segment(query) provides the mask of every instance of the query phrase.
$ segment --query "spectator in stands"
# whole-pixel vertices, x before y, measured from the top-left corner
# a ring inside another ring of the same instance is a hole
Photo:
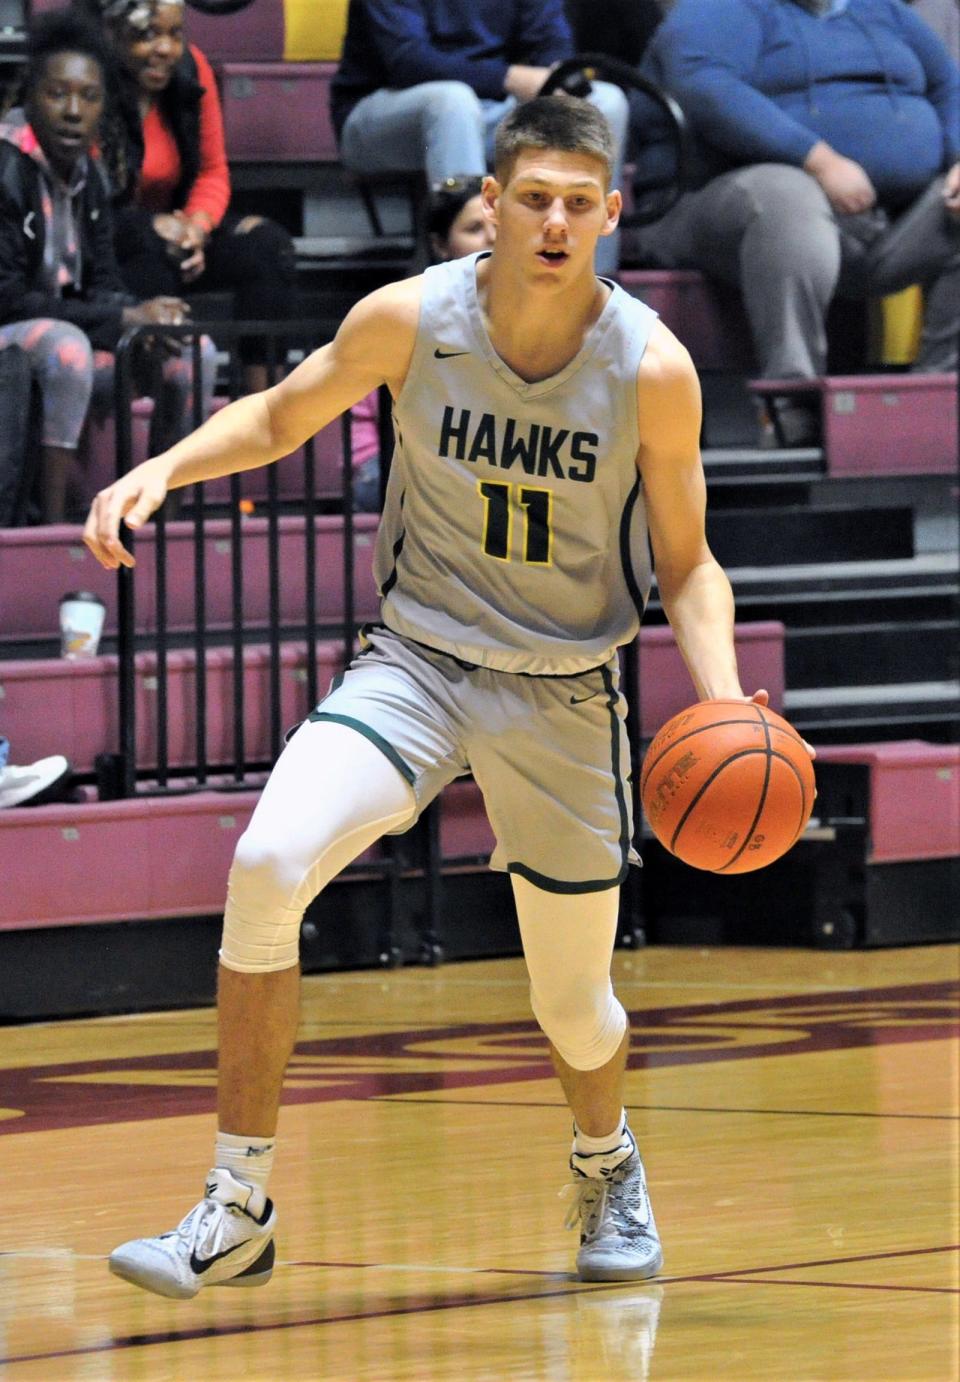
[[[295,260],[291,237],[284,228],[260,215],[240,216],[229,211],[231,191],[221,109],[214,72],[202,51],[184,40],[184,0],[77,0],[87,12],[98,17],[119,63],[118,79],[104,124],[103,153],[115,185],[116,239],[122,274],[132,290],[145,294],[232,290],[237,318],[249,320],[291,320],[296,314]],[[269,384],[265,341],[253,339],[242,341],[246,387],[253,391]]]
[[[603,54],[634,65],[639,65],[649,41],[662,19],[667,0],[606,0],[600,7],[592,0],[566,0],[566,11],[572,27],[577,51]]]
[[[432,190],[427,210],[426,225],[433,263],[444,262],[489,249],[494,239],[494,228],[483,215],[481,197],[482,179],[478,177],[460,178],[449,177]],[[354,470],[354,507],[360,512],[378,512],[381,506],[380,447],[378,424],[379,407],[378,392],[373,392],[353,407],[351,433]]]
[[[90,153],[104,101],[105,56],[98,33],[71,14],[53,13],[39,17],[29,32],[24,107],[11,110],[0,128],[0,347],[16,344],[27,353],[42,396],[41,517],[47,523],[66,519],[68,479],[90,403],[107,410],[112,402],[113,352],[124,329],[137,325],[181,325],[190,309],[178,296],[157,296],[143,302],[125,289],[114,255],[108,181],[99,160]],[[152,380],[154,364],[162,371],[150,446],[170,444],[191,429],[192,372],[189,351],[160,335],[139,360],[138,373]],[[204,411],[212,393],[215,355],[211,342],[204,342]]]
[[[515,104],[537,95],[553,66],[574,54],[572,34],[560,0],[351,0],[341,64],[332,84],[332,114],[345,166],[363,174],[424,170],[431,186],[451,177],[485,174],[492,154],[494,128]],[[612,185],[619,188],[628,117],[627,98],[618,87],[597,81],[589,98],[611,123],[617,151]],[[597,260],[598,273],[614,273],[618,263],[618,239],[615,234],[600,243]]]
[[[926,313],[916,369],[934,371],[956,368],[960,305],[960,75],[940,40],[903,0],[678,0],[650,43],[643,71],[678,97],[698,137],[702,163],[700,187],[685,194],[663,218],[640,232],[639,248],[647,263],[698,267],[738,286],[742,292],[762,376],[813,378],[826,368],[825,314],[833,295],[860,297],[885,294],[919,281],[926,288]],[[815,410],[782,396],[774,401],[784,437],[795,445],[815,440]]]

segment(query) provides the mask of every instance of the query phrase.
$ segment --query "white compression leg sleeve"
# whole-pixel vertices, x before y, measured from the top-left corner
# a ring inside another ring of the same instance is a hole
[[[230,874],[220,961],[226,968],[243,972],[267,972],[290,968],[298,963],[300,922],[306,906],[332,878],[383,834],[411,819],[415,811],[414,791],[379,749],[356,730],[334,722],[304,722],[280,756],[244,834],[238,842]]]
[[[553,893],[538,889],[520,876],[511,876],[530,984],[531,1005],[537,1021],[564,1061],[576,1070],[588,1071],[600,1068],[615,1056],[627,1028],[626,1012],[613,993],[609,970],[618,926],[619,888],[574,895]]]

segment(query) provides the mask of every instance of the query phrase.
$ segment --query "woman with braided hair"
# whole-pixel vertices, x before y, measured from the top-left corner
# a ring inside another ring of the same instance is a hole
[[[235,315],[242,320],[287,320],[295,316],[295,268],[292,241],[284,228],[261,216],[239,216],[228,211],[231,193],[220,104],[214,74],[203,52],[184,40],[184,0],[76,0],[101,26],[117,61],[118,81],[103,124],[103,155],[115,184],[117,248],[122,273],[132,291],[146,294],[230,289],[235,295]],[[268,384],[264,341],[253,339],[241,342],[246,386],[252,391]]]

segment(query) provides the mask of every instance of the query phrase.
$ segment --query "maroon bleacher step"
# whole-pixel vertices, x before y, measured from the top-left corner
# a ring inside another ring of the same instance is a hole
[[[214,67],[226,60],[280,61],[283,57],[285,42],[285,6],[277,0],[247,0],[246,4],[215,8],[209,5],[210,13],[204,13],[197,7],[191,6],[188,17],[190,42],[200,47]]]
[[[82,588],[98,594],[107,602],[106,634],[116,631],[117,576],[101,567],[82,544],[78,526],[59,526],[0,530],[0,644],[59,636],[58,607],[62,593]],[[178,521],[167,524],[168,626],[173,633],[194,627],[194,540],[191,522]],[[320,623],[336,623],[343,613],[343,518],[325,515],[314,520],[317,537],[317,616]],[[243,521],[244,624],[249,630],[266,626],[269,608],[267,519],[252,515]],[[229,628],[231,621],[231,531],[229,519],[206,521],[205,564],[207,587],[207,623],[211,629]],[[304,518],[292,516],[280,518],[280,618],[286,624],[301,622],[305,605]],[[355,516],[356,612],[359,620],[375,618],[379,603],[372,573],[373,544],[379,515]],[[154,528],[150,523],[137,536],[136,600],[138,632],[151,633],[156,630]]]
[[[618,276],[622,287],[632,295],[647,303],[689,351],[696,366],[700,369],[749,372],[754,367],[750,332],[738,294],[693,269],[623,269]]]
[[[794,393],[819,394],[823,420],[823,443],[829,477],[866,477],[950,474],[956,471],[958,450],[958,381],[954,374],[882,374],[878,375],[830,376],[809,380],[751,379],[749,388],[759,396]]]
[[[4,733],[15,747],[18,761],[29,762],[53,752],[64,752],[78,772],[90,772],[99,753],[116,752],[119,746],[118,658],[108,655],[76,661],[57,659],[0,662],[0,703]],[[640,642],[640,708],[642,736],[650,739],[664,722],[695,699],[695,692],[669,627],[643,629]],[[784,626],[775,620],[735,626],[737,655],[745,690],[768,689],[772,708],[781,709],[784,691]],[[196,741],[195,655],[192,649],[171,650],[168,660],[168,764],[173,767],[193,765]],[[233,758],[233,656],[231,647],[218,647],[207,652],[206,725],[207,762],[212,765],[230,765]],[[244,651],[244,716],[246,760],[269,761],[272,756],[269,713],[270,653],[267,645],[248,645]],[[136,701],[137,763],[140,770],[154,766],[157,753],[157,686],[155,653],[137,654]],[[284,730],[299,721],[312,707],[306,702],[306,642],[287,642],[281,648],[281,722]],[[343,645],[338,640],[318,644],[318,693],[321,697],[342,665]]]
[[[225,61],[220,68],[222,103],[227,153],[232,163],[255,162],[338,162],[339,155],[330,113],[329,85],[336,70],[336,63],[310,62]]]
[[[250,818],[257,793],[207,793],[171,798],[148,798],[117,802],[13,809],[0,813],[0,867],[7,882],[0,894],[0,930],[124,920],[135,918],[211,915],[222,911],[227,874],[236,841]]]
[[[237,839],[246,827],[260,792],[206,792],[168,797],[144,797],[109,803],[68,804],[0,811],[0,874],[6,882],[0,893],[0,931],[103,922],[216,915],[222,911],[229,868]],[[442,795],[441,846],[443,858],[487,857],[494,845],[478,788],[472,782],[452,783]],[[383,856],[377,845],[360,857],[368,864]]]
[[[669,625],[641,629],[640,646],[640,704],[641,736],[645,739],[652,738],[666,721],[698,699]],[[782,711],[785,685],[784,657],[785,627],[779,620],[736,623],[734,632],[738,664],[743,690],[749,695],[764,687],[769,693],[771,709]]]
[[[920,740],[822,746],[818,750],[818,761],[869,765],[870,773],[870,826],[871,846],[868,863],[887,863],[942,859],[960,855],[960,745],[938,744]]]
[[[116,478],[116,428],[113,414],[89,421],[83,435],[78,457],[84,499],[88,501]],[[338,498],[342,492],[342,424],[338,418],[315,435],[314,442],[314,493],[317,498]],[[275,463],[278,497],[284,501],[301,501],[305,496],[303,451],[302,447]],[[137,465],[149,455],[149,431],[154,402],[139,397],[131,404],[131,463]],[[242,496],[257,502],[266,500],[269,491],[268,466],[240,473],[239,488]],[[224,476],[204,484],[204,503],[229,504],[231,493],[230,477]],[[213,399],[212,413],[218,412],[229,400],[221,395]]]
[[[98,754],[119,750],[118,658],[109,655],[81,660],[8,661],[0,664],[0,714],[5,735],[14,746],[18,762],[31,762],[50,753],[64,752],[77,772],[90,772]],[[191,650],[178,650],[168,653],[168,763],[170,767],[191,766],[196,760],[195,653]],[[207,653],[205,729],[208,764],[230,765],[233,761],[233,656],[231,648],[214,648]],[[244,722],[247,761],[270,761],[270,650],[268,645],[254,645],[244,648]],[[137,764],[140,769],[152,768],[157,762],[157,656],[150,652],[136,655],[136,698]],[[297,723],[313,708],[306,700],[307,644],[290,642],[281,648],[281,721],[284,731]],[[323,641],[317,648],[318,693],[321,697],[343,664],[343,644]]]

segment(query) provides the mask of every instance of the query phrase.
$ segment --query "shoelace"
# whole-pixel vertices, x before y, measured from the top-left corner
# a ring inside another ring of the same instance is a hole
[[[197,1255],[205,1257],[214,1255],[224,1244],[225,1232],[231,1217],[236,1217],[238,1211],[210,1197],[206,1197],[187,1214],[178,1227],[177,1236],[189,1255],[202,1249]]]
[[[567,1183],[559,1193],[559,1197],[572,1200],[564,1222],[564,1229],[572,1230],[580,1226],[581,1220],[585,1215],[584,1233],[589,1234],[592,1230],[592,1222],[598,1213],[602,1214],[609,1183],[588,1178]]]
[[[559,1193],[562,1198],[574,1197],[563,1226],[570,1231],[582,1223],[582,1231],[585,1239],[610,1236],[625,1237],[649,1237],[648,1226],[637,1221],[626,1201],[628,1188],[626,1180],[604,1181],[590,1177],[568,1183]],[[604,1214],[609,1202],[609,1215]]]

